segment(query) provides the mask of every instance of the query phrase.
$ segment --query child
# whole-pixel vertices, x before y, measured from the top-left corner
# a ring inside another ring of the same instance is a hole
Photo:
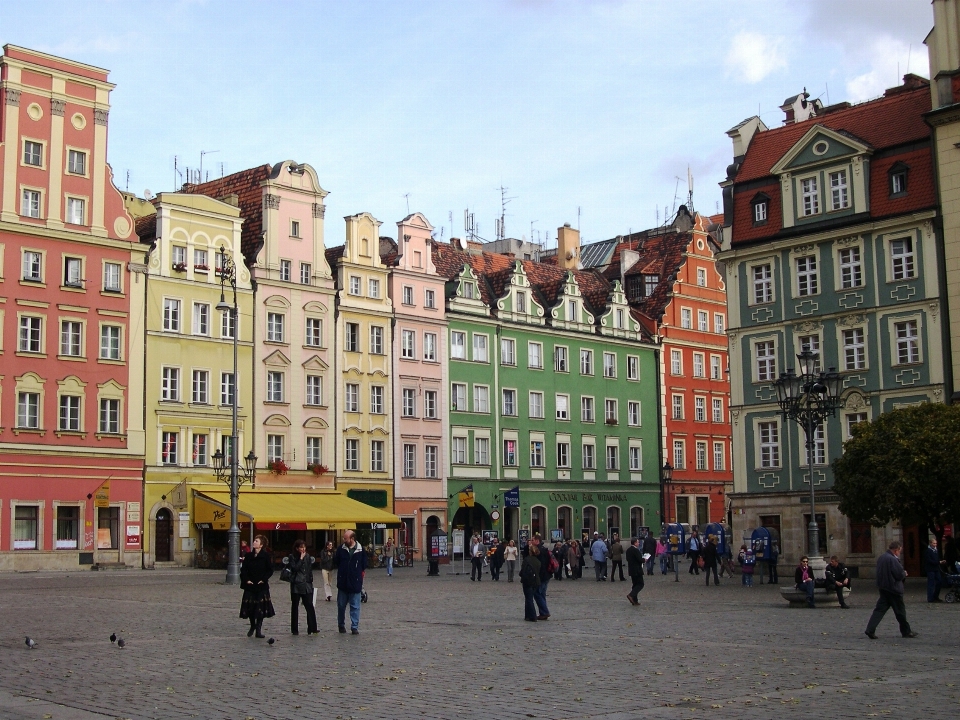
[[[742,580],[742,586],[753,587],[753,577],[756,560],[756,556],[752,549],[748,548],[746,545],[742,545],[738,557],[739,562],[741,566]]]

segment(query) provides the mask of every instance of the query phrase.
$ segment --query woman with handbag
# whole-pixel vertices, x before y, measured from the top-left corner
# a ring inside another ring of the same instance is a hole
[[[304,540],[296,540],[292,554],[285,559],[286,566],[281,574],[281,580],[288,569],[291,595],[291,634],[298,635],[299,613],[299,606],[302,602],[305,608],[307,619],[307,635],[318,634],[316,615],[313,600],[314,589],[313,584],[313,570],[314,558],[307,554],[306,546]]]
[[[254,538],[252,551],[245,556],[241,565],[240,578],[243,595],[239,618],[249,619],[250,628],[246,636],[251,637],[255,633],[257,638],[263,638],[262,625],[264,618],[273,617],[275,612],[271,599],[268,582],[273,573],[272,559],[266,546],[267,542],[265,536],[259,535]]]

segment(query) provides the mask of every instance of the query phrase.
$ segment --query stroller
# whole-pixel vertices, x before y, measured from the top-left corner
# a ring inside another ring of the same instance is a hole
[[[944,573],[942,576],[942,585],[947,591],[944,597],[945,602],[950,603],[955,603],[960,602],[960,562],[956,562],[953,569],[954,573]]]

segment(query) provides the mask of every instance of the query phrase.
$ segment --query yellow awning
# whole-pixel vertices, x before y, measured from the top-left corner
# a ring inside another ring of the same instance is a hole
[[[194,498],[194,523],[203,528],[218,530],[227,530],[230,526],[230,513],[229,496],[227,492],[225,503],[218,502],[195,491]],[[238,510],[238,522],[248,523],[253,520],[250,515]]]
[[[240,493],[239,510],[254,522],[256,529],[293,530],[328,530],[396,528],[401,526],[401,521],[396,515],[354,500],[336,492],[287,492],[248,491]],[[197,492],[195,499],[195,522],[206,522],[197,519],[198,508],[204,505],[222,510],[222,506],[229,507],[229,493],[212,491],[203,493]]]

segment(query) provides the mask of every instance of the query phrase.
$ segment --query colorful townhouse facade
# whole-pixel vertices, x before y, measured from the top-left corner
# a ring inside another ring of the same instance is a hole
[[[931,91],[926,80],[908,74],[901,86],[887,90],[882,98],[851,106],[847,102],[824,108],[800,95],[784,104],[788,119],[783,127],[769,130],[755,117],[728,131],[734,143],[734,159],[723,186],[725,211],[721,259],[726,268],[734,445],[733,537],[758,526],[776,527],[781,536],[782,561],[791,564],[805,551],[811,481],[815,486],[822,555],[836,554],[864,574],[872,573],[874,560],[892,534],[903,534],[906,567],[918,570],[921,542],[915,528],[877,528],[850,521],[838,511],[830,465],[855,424],[901,406],[945,400],[944,299],[938,267],[939,221],[931,130],[924,117],[931,109]],[[812,479],[807,467],[804,433],[796,423],[781,419],[774,383],[782,371],[797,367],[796,355],[805,350],[818,352],[822,369],[834,367],[843,375],[843,408],[815,430]]]
[[[141,554],[143,430],[141,371],[143,281],[140,248],[106,158],[111,85],[107,70],[6,44],[0,62],[0,267],[0,354],[4,359],[0,389],[0,570],[75,569],[92,565],[139,565]]]
[[[392,457],[394,485],[394,511],[404,524],[397,535],[398,546],[413,548],[415,559],[424,559],[429,539],[438,528],[445,530],[447,526],[447,333],[445,306],[445,278],[439,275],[433,261],[432,225],[421,213],[414,213],[397,223],[397,243],[385,242],[381,259],[389,270],[388,293],[393,305],[393,321],[391,339],[394,453]]]
[[[644,340],[640,323],[633,317],[619,281],[610,283],[597,272],[577,270],[579,234],[568,226],[560,228],[560,265],[528,261],[483,251],[478,244],[459,241],[434,246],[434,265],[446,279],[449,367],[449,516],[451,529],[497,531],[502,538],[522,539],[538,532],[545,538],[580,538],[582,532],[633,534],[643,527],[659,525],[659,486],[657,408],[657,367],[654,344]]]

